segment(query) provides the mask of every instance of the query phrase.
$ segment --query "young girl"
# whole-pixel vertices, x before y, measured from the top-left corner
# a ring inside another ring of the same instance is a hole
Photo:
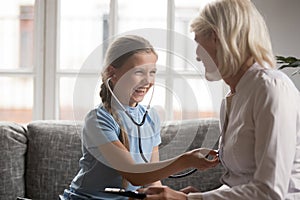
[[[156,71],[157,55],[150,43],[142,37],[132,35],[128,35],[116,39],[110,46],[106,54],[106,67],[102,74],[102,82],[100,96],[102,100],[102,104],[97,108],[89,112],[86,116],[82,135],[83,145],[83,156],[80,160],[80,170],[72,182],[69,190],[65,190],[64,195],[64,199],[85,199],[89,198],[100,199],[125,199],[127,198],[103,192],[107,187],[120,188],[124,188],[127,190],[135,190],[142,186],[148,185],[157,186],[162,186],[159,180],[186,168],[194,167],[200,169],[204,169],[215,166],[218,162],[217,158],[212,161],[199,156],[200,150],[194,150],[181,155],[176,158],[163,162],[159,162],[159,157],[158,146],[161,142],[160,133],[160,122],[159,117],[154,109],[149,109],[149,105],[146,107],[139,104],[144,98],[147,92],[150,91],[154,84]],[[209,153],[215,156],[214,150]]]

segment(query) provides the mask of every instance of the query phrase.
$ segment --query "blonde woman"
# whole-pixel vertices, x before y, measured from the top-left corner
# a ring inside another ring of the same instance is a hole
[[[234,200],[269,200],[300,199],[300,167],[299,163],[300,157],[300,99],[299,92],[287,76],[275,69],[275,61],[267,28],[262,17],[250,0],[216,0],[206,6],[192,23],[191,28],[195,35],[195,40],[198,44],[196,52],[198,60],[204,63],[207,80],[217,80],[222,79],[230,87],[230,91],[225,98],[221,107],[221,118],[222,130],[220,142],[219,157],[226,171],[220,180],[225,185],[217,190],[205,192],[196,192],[187,194],[173,190],[167,187],[151,187],[146,189],[147,199],[175,199]]]
[[[214,151],[207,151],[208,154],[215,156],[214,160],[207,160],[201,154],[203,149],[197,149],[183,154],[173,159],[161,162],[159,162],[159,157],[158,146],[161,142],[160,133],[160,122],[159,117],[155,110],[146,106],[139,104],[144,98],[147,92],[150,91],[154,84],[156,72],[157,55],[150,43],[145,39],[139,36],[131,35],[127,35],[118,38],[112,42],[107,51],[105,62],[105,69],[102,75],[102,83],[100,93],[102,103],[96,108],[89,112],[86,116],[82,135],[83,145],[83,155],[80,161],[80,170],[71,183],[70,188],[64,191],[64,198],[73,200],[82,199],[127,199],[129,198],[103,192],[108,188],[121,188],[127,190],[136,190],[141,186],[161,186],[160,179],[167,177],[172,174],[191,167],[201,169],[205,169],[217,165],[219,162]]]

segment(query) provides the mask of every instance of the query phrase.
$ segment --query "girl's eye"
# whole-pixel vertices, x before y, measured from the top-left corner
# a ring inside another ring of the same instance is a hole
[[[134,74],[139,75],[143,75],[144,74],[143,71],[139,70],[134,72],[136,73]]]
[[[156,74],[156,71],[154,70],[149,73],[153,76]]]

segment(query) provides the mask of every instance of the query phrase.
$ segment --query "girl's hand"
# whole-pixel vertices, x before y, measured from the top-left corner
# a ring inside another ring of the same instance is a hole
[[[204,170],[217,166],[219,163],[218,152],[214,150],[203,148],[197,148],[199,149],[195,149],[188,152],[186,154],[188,157],[188,162],[192,164],[193,167],[198,169],[199,170]]]

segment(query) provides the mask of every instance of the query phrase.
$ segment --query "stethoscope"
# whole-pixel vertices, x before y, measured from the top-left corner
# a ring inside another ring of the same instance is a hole
[[[145,163],[149,163],[144,154],[142,148],[141,138],[141,134],[140,127],[144,125],[146,118],[148,114],[148,110],[150,109],[150,105],[153,97],[154,91],[154,85],[153,87],[151,96],[145,112],[141,121],[140,123],[136,122],[130,114],[119,100],[114,93],[109,84],[109,82],[111,78],[108,78],[106,82],[106,85],[111,94],[116,101],[117,103],[122,109],[125,113],[137,127],[138,132],[138,136],[139,152],[142,158]],[[181,174],[171,175],[170,174],[169,178],[180,178],[188,176],[192,174],[197,171],[197,169],[193,169]]]

